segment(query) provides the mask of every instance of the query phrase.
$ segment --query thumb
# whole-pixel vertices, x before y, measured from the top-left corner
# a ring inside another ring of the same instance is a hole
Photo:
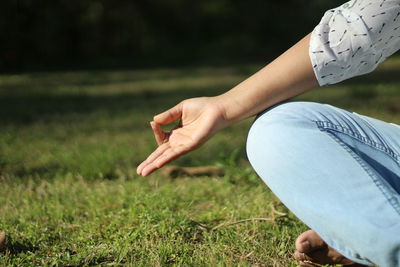
[[[163,125],[171,123],[181,118],[182,112],[182,101],[181,103],[166,111],[155,116],[154,116],[153,120],[157,123]]]

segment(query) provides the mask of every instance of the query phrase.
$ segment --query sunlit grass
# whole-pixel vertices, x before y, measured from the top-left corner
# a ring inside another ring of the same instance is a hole
[[[135,167],[156,147],[148,125],[153,115],[188,97],[216,95],[230,88],[261,67],[261,65],[224,67],[208,67],[144,70],[86,71],[0,75],[0,209],[0,231],[5,231],[9,237],[7,253],[0,255],[0,265],[66,265],[71,266],[94,265],[129,265],[142,266],[171,264],[204,266],[225,265],[296,266],[291,256],[294,238],[306,227],[293,216],[279,218],[272,211],[271,205],[283,212],[288,212],[257,177],[247,161],[244,150],[245,138],[252,119],[247,120],[219,133],[202,148],[174,163],[184,166],[218,165],[226,167],[225,177],[208,177],[171,179],[156,173],[147,178],[136,176]],[[337,85],[314,90],[296,99],[327,103],[400,124],[400,79],[398,75],[399,57],[386,61],[374,74]],[[271,222],[253,221],[211,230],[200,225],[209,227],[253,217],[276,218]]]

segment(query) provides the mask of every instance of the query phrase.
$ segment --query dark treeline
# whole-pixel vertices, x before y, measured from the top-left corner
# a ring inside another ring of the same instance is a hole
[[[188,0],[9,0],[2,0],[0,6],[0,29],[1,33],[0,54],[0,69],[14,71],[30,69],[48,69],[70,67],[120,66],[124,65],[135,66],[157,64],[164,62],[179,63],[204,62],[219,62],[252,59],[264,59],[284,50],[307,33],[311,31],[326,10],[346,2],[342,0],[288,0],[284,1],[272,0],[204,0],[200,1]]]

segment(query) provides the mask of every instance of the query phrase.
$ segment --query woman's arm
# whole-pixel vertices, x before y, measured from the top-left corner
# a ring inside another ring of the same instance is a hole
[[[252,116],[277,103],[300,94],[318,85],[308,53],[310,35],[308,35],[271,63],[229,91],[216,97],[187,99],[176,106],[154,117],[151,125],[157,142],[159,146],[137,169],[137,174],[145,176],[172,160],[198,147],[211,137],[217,131],[228,126],[233,123]],[[170,132],[165,132],[161,129],[161,125],[169,124],[180,119],[180,125]]]
[[[137,168],[137,174],[145,176],[172,160],[198,147],[211,137],[217,131],[233,123],[252,116],[277,103],[305,92],[316,86],[340,82],[346,79],[372,71],[381,62],[400,48],[400,0],[374,1],[360,0],[349,2],[335,9],[327,11],[313,33],[308,35],[271,63],[252,76],[224,94],[209,98],[196,98],[183,101],[171,109],[156,116],[151,124],[157,142],[160,146]],[[165,132],[161,129],[161,125],[169,124],[180,119],[179,126],[170,132]]]
[[[400,0],[371,1],[367,0],[349,1],[334,9],[327,11],[313,32],[269,65],[253,76],[222,96],[222,103],[226,102],[227,118],[235,120],[245,118],[255,114],[267,107],[301,93],[315,86],[337,83],[355,76],[361,75],[372,71],[382,62],[400,48]],[[229,105],[237,105],[232,111]]]
[[[223,107],[225,119],[230,123],[245,119],[254,115],[277,103],[288,99],[305,92],[317,86],[318,82],[313,71],[312,66],[308,52],[311,33],[296,44],[268,65],[226,93],[216,97],[216,101]]]

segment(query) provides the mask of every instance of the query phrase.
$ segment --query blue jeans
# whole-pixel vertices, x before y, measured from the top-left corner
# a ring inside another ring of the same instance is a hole
[[[247,142],[248,157],[254,169],[268,186],[295,215],[323,238],[326,243],[354,262],[371,266],[376,264],[382,267],[400,266],[400,126],[388,123],[337,108],[329,105],[307,102],[287,102],[270,108],[258,116],[250,130]]]

